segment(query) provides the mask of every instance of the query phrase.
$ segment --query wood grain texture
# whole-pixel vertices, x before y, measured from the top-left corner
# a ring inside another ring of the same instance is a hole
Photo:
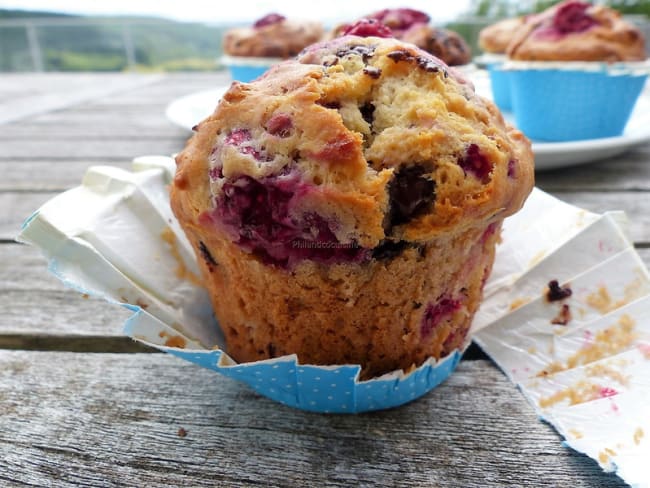
[[[377,413],[348,416],[310,414],[279,405],[257,395],[244,385],[163,354],[79,354],[0,351],[0,404],[3,427],[0,431],[0,479],[19,484],[42,484],[46,479],[60,487],[85,485],[102,486],[299,486],[454,487],[529,486],[622,487],[623,483],[613,475],[604,475],[594,461],[563,447],[553,429],[540,421],[514,386],[488,361],[463,362],[444,384],[417,401],[400,408]]]
[[[547,192],[566,191],[650,191],[650,145],[644,145],[626,153],[604,161],[546,171],[541,171],[536,174],[536,185]]]
[[[44,258],[32,247],[11,243],[24,219],[55,194],[78,185],[87,167],[99,163],[129,168],[132,157],[148,154],[170,154],[181,149],[190,133],[165,119],[165,108],[173,99],[228,83],[225,73],[164,74],[143,84],[122,84],[120,90],[96,90],[97,96],[67,97],[72,103],[35,111],[18,122],[0,125],[0,183],[0,486],[277,486],[480,487],[529,486],[625,487],[617,476],[604,474],[594,461],[563,447],[555,430],[540,421],[517,390],[489,360],[464,360],[448,381],[418,401],[390,411],[352,416],[317,415],[293,410],[267,400],[239,383],[164,354],[138,354],[138,345],[122,335],[122,325],[129,311],[67,289],[47,272]],[[537,184],[561,199],[595,212],[619,209],[628,212],[632,236],[646,265],[650,264],[650,144],[607,161],[538,173]],[[28,74],[0,79],[0,105],[21,99],[35,103],[54,92],[82,87],[91,95],[97,84],[106,83],[110,76],[98,74],[32,76]]]

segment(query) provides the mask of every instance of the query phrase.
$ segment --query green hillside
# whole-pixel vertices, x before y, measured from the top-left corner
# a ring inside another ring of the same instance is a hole
[[[131,68],[141,70],[214,70],[218,65],[217,60],[221,51],[221,39],[224,28],[201,24],[176,22],[157,18],[135,17],[85,17],[36,12],[0,10],[0,71],[29,71],[35,68],[34,37],[37,41],[38,53],[44,71],[117,71]],[[30,50],[30,28],[32,33],[32,45]],[[135,62],[129,67],[129,57]],[[28,19],[36,19],[27,25]]]

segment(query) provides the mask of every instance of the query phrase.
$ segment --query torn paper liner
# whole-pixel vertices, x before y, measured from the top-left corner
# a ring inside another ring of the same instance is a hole
[[[472,338],[489,354],[520,389],[544,419],[553,424],[566,439],[567,444],[597,460],[605,470],[615,469],[631,484],[647,483],[640,460],[650,458],[650,418],[644,410],[650,391],[647,381],[650,356],[650,278],[627,236],[625,215],[615,212],[600,216],[574,207],[535,189],[520,212],[506,221],[492,274],[485,287],[485,298],[472,326]],[[48,258],[50,270],[66,284],[78,290],[126,306],[135,312],[124,327],[128,336],[245,383],[263,395],[290,406],[316,412],[360,412],[391,408],[418,398],[446,379],[462,357],[459,351],[439,361],[431,360],[407,373],[399,371],[366,381],[359,381],[359,365],[318,366],[300,364],[294,355],[239,365],[224,352],[224,339],[213,317],[207,294],[201,287],[193,253],[169,207],[167,188],[175,168],[171,158],[153,156],[135,159],[132,173],[113,167],[90,167],[81,186],[53,198],[26,221],[18,239],[39,246]],[[549,281],[557,279],[559,290],[571,290],[571,294],[553,302],[547,299]]]

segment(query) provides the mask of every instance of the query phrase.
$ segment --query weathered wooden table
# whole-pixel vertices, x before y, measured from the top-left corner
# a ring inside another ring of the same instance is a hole
[[[561,439],[550,426],[539,421],[532,409],[494,364],[473,348],[447,382],[415,402],[394,410],[351,416],[311,414],[286,408],[254,393],[248,387],[165,354],[146,350],[122,335],[122,323],[130,313],[66,289],[46,271],[46,262],[36,249],[13,242],[23,219],[55,194],[77,185],[87,167],[101,163],[129,168],[131,157],[148,154],[171,154],[181,149],[189,133],[165,119],[165,105],[181,96],[227,83],[223,74],[134,75],[124,74],[60,74],[26,75],[4,74],[0,80],[0,423],[0,485],[5,486],[391,486],[626,486],[616,476],[604,474],[594,461],[562,446]],[[631,233],[646,264],[650,261],[650,145],[611,160],[538,174],[538,186],[571,203],[597,212],[622,208],[631,218]]]

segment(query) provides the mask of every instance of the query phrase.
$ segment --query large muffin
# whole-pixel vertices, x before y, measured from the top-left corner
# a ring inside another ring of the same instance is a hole
[[[639,61],[646,59],[644,36],[637,27],[625,21],[617,11],[607,7],[574,0],[569,0],[552,7],[541,14],[527,18],[525,22],[516,32],[507,49],[507,54],[511,59],[533,61],[599,61],[606,62]]]
[[[307,48],[297,59],[279,63],[252,84],[234,83],[209,118],[201,122],[177,161],[177,174],[171,189],[171,205],[195,250],[216,315],[227,339],[227,351],[236,361],[252,361],[295,353],[302,364],[361,364],[363,379],[420,364],[428,358],[440,358],[463,345],[491,266],[502,220],[518,210],[533,187],[533,159],[528,139],[507,124],[493,104],[475,94],[473,86],[436,58],[410,44],[389,38],[346,36]]]

